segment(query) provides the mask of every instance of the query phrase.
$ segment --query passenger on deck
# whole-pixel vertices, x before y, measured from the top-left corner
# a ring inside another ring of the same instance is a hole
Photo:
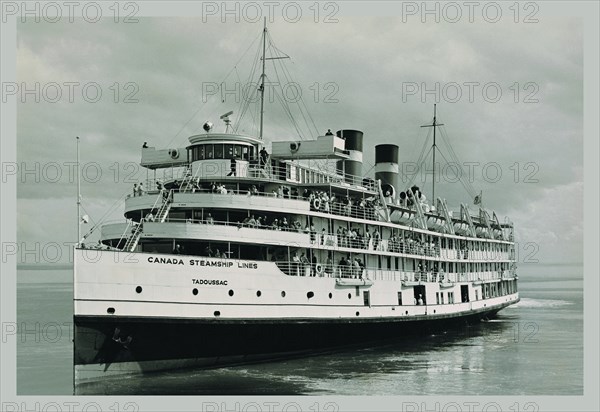
[[[305,276],[306,272],[306,268],[308,268],[310,263],[304,252],[302,252],[300,257],[301,267],[301,276]]]
[[[381,237],[379,231],[376,229],[375,228],[372,235],[373,239],[373,248],[374,250],[378,250],[378,248],[380,241]]]
[[[422,294],[419,294],[418,300],[417,301],[417,305],[423,305],[424,303],[423,299],[422,298]]]
[[[133,188],[133,197],[137,196],[137,183],[134,183]]]
[[[147,142],[144,142],[142,148],[148,148]]]
[[[341,273],[340,274],[341,277],[347,277],[347,271],[348,263],[344,257],[343,258],[343,255],[338,264],[339,269]]]
[[[325,135],[328,136],[332,136],[333,134],[331,131],[331,129],[328,129]]]
[[[181,247],[180,244],[176,244],[174,249],[173,250],[173,254],[182,254],[183,252]]]
[[[268,153],[264,147],[262,147],[259,153],[260,157],[260,166],[264,168],[266,166],[268,158]]]
[[[361,269],[360,265],[357,258],[355,258],[353,262],[354,277],[357,278],[362,278]]]
[[[295,251],[292,258],[291,267],[291,271],[293,276],[297,276],[299,275],[300,263],[300,259],[298,255],[297,251]]]
[[[150,213],[147,214],[145,218],[145,221],[152,222],[154,221],[154,216],[151,211]]]
[[[336,232],[337,242],[337,246],[339,247],[343,247],[343,243],[342,239],[343,235],[343,228],[340,226],[339,226]]]
[[[311,244],[315,244],[316,240],[316,230],[314,225],[312,223],[309,228],[310,238],[310,242]]]
[[[331,257],[330,255],[327,259],[326,264],[324,270],[326,276],[328,277],[332,277],[333,271],[333,262]]]
[[[214,224],[214,220],[210,212],[209,212],[206,217],[205,222],[207,224],[212,225]]]
[[[230,160],[230,172],[226,175],[229,176],[234,176],[235,178],[236,174],[237,162],[235,158],[233,156]]]

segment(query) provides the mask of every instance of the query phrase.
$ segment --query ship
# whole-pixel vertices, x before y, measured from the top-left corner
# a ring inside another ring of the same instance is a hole
[[[74,380],[76,385],[106,377],[187,368],[212,367],[301,356],[397,341],[434,330],[447,330],[494,317],[500,310],[519,301],[513,223],[482,207],[481,193],[474,200],[478,212],[469,210],[470,201],[451,211],[443,197],[435,197],[435,178],[432,182],[431,201],[418,185],[400,186],[398,144],[375,144],[374,176],[363,174],[363,131],[342,128],[308,139],[263,139],[264,93],[267,27],[262,31],[262,73],[260,79],[260,127],[256,135],[241,133],[232,127],[229,112],[221,117],[226,129],[218,133],[211,122],[206,122],[201,133],[190,136],[185,147],[159,148],[143,144],[140,164],[146,171],[146,181],[125,197],[123,220],[101,224],[98,245],[90,247],[79,234],[74,253]],[[425,125],[433,134],[433,167],[437,148],[436,131],[440,126],[434,109],[433,121]]]

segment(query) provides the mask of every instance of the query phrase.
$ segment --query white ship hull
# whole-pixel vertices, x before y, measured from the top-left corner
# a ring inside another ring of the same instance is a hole
[[[252,261],[77,249],[75,254],[74,295],[75,340],[74,357],[76,383],[108,375],[143,372],[195,366],[210,366],[277,358],[325,351],[344,346],[369,344],[402,337],[434,328],[450,328],[454,324],[491,316],[501,309],[520,300],[517,292],[483,299],[478,286],[464,282],[451,287],[433,282],[422,282],[424,305],[414,305],[414,286],[404,286],[400,280],[356,281],[363,284],[341,284],[337,278],[294,276],[284,275],[273,262]],[[435,304],[438,293],[452,293],[460,299],[467,289],[466,302]],[[399,302],[399,291],[404,301]]]

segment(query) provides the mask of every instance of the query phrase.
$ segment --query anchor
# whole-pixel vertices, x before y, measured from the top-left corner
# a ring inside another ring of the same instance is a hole
[[[133,339],[129,334],[124,340],[119,336],[121,331],[120,332],[120,328],[116,327],[114,332],[113,335],[112,340],[122,345],[124,349],[129,349],[129,345],[132,341]]]

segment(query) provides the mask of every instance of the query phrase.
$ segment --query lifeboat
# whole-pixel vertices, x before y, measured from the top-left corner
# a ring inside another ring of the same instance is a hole
[[[391,214],[390,218],[393,223],[406,224],[410,222],[414,215],[414,214],[415,213],[404,210],[394,210]]]
[[[455,232],[461,235],[468,233],[468,224],[465,222],[457,222],[455,223],[454,224]]]

